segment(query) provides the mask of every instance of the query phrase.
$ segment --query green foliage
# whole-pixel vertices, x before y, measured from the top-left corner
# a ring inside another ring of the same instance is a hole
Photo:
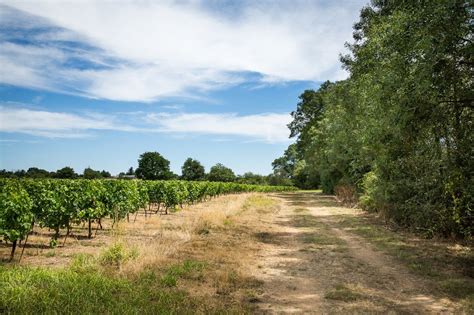
[[[72,167],[65,167],[56,171],[55,176],[57,178],[68,179],[72,179],[77,177],[77,175]]]
[[[210,171],[208,175],[208,179],[209,181],[220,182],[230,182],[234,181],[236,177],[235,176],[234,172],[229,168],[220,163],[219,163],[211,167]]]
[[[154,180],[167,179],[171,178],[173,175],[170,170],[170,162],[166,159],[158,152],[144,152],[140,157],[138,161],[138,167],[135,172],[138,178],[150,180]]]
[[[22,240],[30,230],[33,219],[33,213],[31,212],[32,202],[26,190],[21,187],[20,183],[13,181],[0,182],[0,235],[5,240],[11,242],[15,242],[18,240]]]
[[[336,83],[325,83],[316,91],[305,91],[289,125],[292,135],[298,137],[296,145],[298,161],[304,160],[305,166],[295,174],[293,165],[292,181],[296,179],[295,175],[308,174],[319,177],[323,192],[332,193],[340,187],[361,195],[360,203],[365,209],[382,212],[386,217],[403,226],[412,228],[429,236],[437,234],[472,237],[474,224],[474,158],[473,108],[474,87],[472,27],[473,11],[468,1],[374,1],[362,10],[360,21],[354,25],[354,43],[350,44],[351,55],[342,57],[345,66],[350,72],[350,78]]]
[[[264,186],[218,182],[169,180],[169,181],[115,180],[105,179],[86,180],[82,179],[71,180],[47,179],[25,180],[11,179],[1,179],[0,184],[0,235],[5,241],[13,242],[23,239],[31,228],[32,222],[55,231],[50,246],[56,246],[61,229],[68,228],[75,223],[88,223],[89,231],[89,237],[92,237],[91,225],[94,220],[98,222],[105,217],[111,217],[116,222],[139,210],[145,208],[150,204],[161,206],[166,210],[193,203],[202,201],[209,197],[232,193],[258,191],[256,192],[290,191],[294,187]]]
[[[181,178],[184,180],[204,180],[205,178],[205,170],[201,163],[199,161],[189,158],[184,162],[184,163],[182,167],[182,174]]]
[[[93,170],[93,169],[89,167],[85,169],[84,168],[83,174],[83,178],[86,179],[97,179],[102,177],[102,173],[99,171]]]

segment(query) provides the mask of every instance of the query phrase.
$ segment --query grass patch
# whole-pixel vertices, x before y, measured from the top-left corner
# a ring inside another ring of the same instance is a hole
[[[352,289],[345,285],[339,284],[340,285],[336,285],[334,289],[330,291],[325,294],[325,298],[328,299],[342,301],[346,302],[350,302],[358,300],[364,298],[364,295]]]
[[[184,292],[175,290],[163,290],[159,288],[155,288],[149,283],[141,281],[134,281],[123,278],[108,276],[98,271],[87,270],[86,272],[72,268],[58,269],[14,267],[10,268],[0,268],[0,312],[16,314],[36,314],[40,313],[61,314],[129,314],[141,313],[148,314],[190,313],[197,309],[199,305],[196,300],[188,296]]]
[[[160,282],[163,286],[168,287],[173,287],[177,286],[179,278],[194,279],[199,279],[203,277],[202,272],[205,267],[205,263],[193,260],[186,260],[182,263],[173,265],[167,268],[165,274],[161,277]]]
[[[322,234],[324,233],[319,234],[313,233],[309,233],[302,236],[302,241],[305,243],[321,245],[345,245],[344,241],[334,236],[327,234]]]
[[[101,253],[99,259],[102,265],[111,265],[115,266],[120,267],[126,262],[137,258],[139,254],[137,249],[135,248],[130,249],[125,247],[124,243],[115,243]]]
[[[276,212],[278,209],[278,202],[274,199],[268,197],[264,195],[253,195],[249,197],[248,197],[245,202],[243,206],[243,210],[251,210],[261,214]]]

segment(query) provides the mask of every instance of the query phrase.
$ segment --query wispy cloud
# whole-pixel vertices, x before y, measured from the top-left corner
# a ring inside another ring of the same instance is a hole
[[[295,80],[308,80],[317,81],[342,78],[346,75],[339,67],[338,54],[343,51],[344,42],[350,39],[352,24],[363,1],[241,1],[235,6],[220,8],[210,6],[208,1],[123,1],[117,2],[95,1],[5,1],[1,11],[0,62],[11,76],[1,76],[0,83],[115,100],[150,101],[169,96],[187,96],[252,80],[270,84]],[[18,42],[27,35],[28,42]]]
[[[98,130],[110,130],[133,131],[136,129],[129,126],[117,124],[111,119],[108,119],[103,116],[99,118],[85,115],[80,115],[68,113],[43,111],[24,108],[11,108],[0,106],[0,132],[17,133],[23,133],[41,137],[54,138],[81,138],[91,136],[89,131]]]
[[[55,112],[25,108],[0,106],[0,132],[9,133],[20,133],[49,138],[79,138],[90,137],[98,131],[110,131],[156,133],[163,133],[179,137],[192,137],[198,135],[207,135],[218,136],[214,141],[231,140],[230,136],[239,137],[247,140],[271,143],[288,141],[288,131],[286,126],[292,118],[288,113],[268,113],[252,115],[239,115],[232,113],[215,114],[209,113],[144,113],[140,112],[104,114],[98,113],[91,113],[77,114],[61,112]]]
[[[160,113],[156,114],[148,114],[146,117],[147,122],[156,125],[160,132],[188,134],[222,135],[233,136],[241,136],[271,143],[276,142],[284,142],[288,141],[289,132],[286,126],[291,120],[291,116],[287,113],[283,114],[271,113],[252,115],[239,115],[231,113],[221,114],[199,113],[183,113],[179,114]]]

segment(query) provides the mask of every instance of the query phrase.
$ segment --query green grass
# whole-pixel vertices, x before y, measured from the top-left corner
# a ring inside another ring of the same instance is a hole
[[[251,209],[256,212],[262,214],[274,212],[277,210],[278,202],[275,200],[266,196],[262,195],[254,195],[247,198],[242,208],[244,211],[247,210]]]
[[[181,264],[176,264],[168,267],[165,273],[160,280],[161,284],[167,287],[175,287],[178,283],[179,278],[198,279],[202,277],[202,272],[205,266],[205,263],[197,261],[191,260],[186,260]]]
[[[80,271],[69,268],[58,270],[42,268],[25,268],[17,267],[9,268],[1,267],[0,272],[0,312],[19,314],[59,313],[64,314],[130,314],[140,312],[144,314],[166,314],[184,312],[191,312],[196,306],[196,301],[188,296],[183,292],[176,290],[164,290],[149,283],[106,275],[98,271]]]
[[[0,313],[17,314],[171,314],[245,313],[239,305],[227,306],[217,301],[211,302],[205,297],[199,298],[191,296],[175,285],[182,279],[200,280],[203,276],[202,272],[206,265],[205,263],[191,260],[169,266],[163,273],[156,270],[147,269],[135,276],[126,276],[111,271],[110,266],[103,266],[100,259],[90,255],[82,254],[77,255],[70,266],[61,269],[24,267],[11,265],[0,265]]]
[[[126,248],[124,244],[120,243],[115,243],[102,252],[99,259],[103,265],[112,265],[120,267],[124,263],[130,260],[136,259],[139,254],[136,248],[130,248],[132,249]]]
[[[325,296],[326,299],[337,300],[346,302],[350,302],[358,300],[363,298],[365,297],[361,294],[350,288],[345,285],[340,284],[335,286],[332,290],[326,293]]]

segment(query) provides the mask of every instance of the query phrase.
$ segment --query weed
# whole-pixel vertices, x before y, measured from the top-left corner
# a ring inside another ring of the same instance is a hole
[[[131,249],[127,249],[122,243],[116,243],[111,246],[102,252],[100,256],[100,262],[104,265],[109,265],[120,266],[127,261],[134,259],[138,257],[138,250],[135,248]]]

